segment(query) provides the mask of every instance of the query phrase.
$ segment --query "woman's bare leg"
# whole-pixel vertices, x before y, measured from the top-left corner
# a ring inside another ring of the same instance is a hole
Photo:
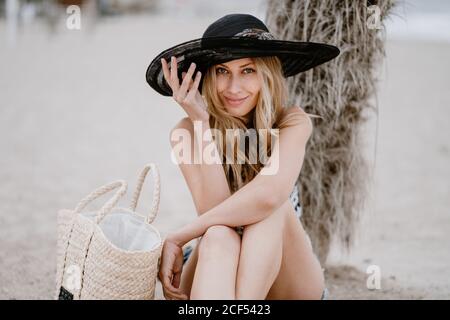
[[[199,244],[201,240],[201,238],[199,238],[194,247],[192,251],[184,265],[183,268],[180,281],[180,288],[184,294],[185,293],[189,298],[190,295],[192,284],[194,277],[196,267],[198,258],[198,254]]]
[[[308,236],[291,205],[288,209],[287,220],[283,243],[283,257],[280,271],[271,288],[266,299],[271,300],[287,299],[294,300],[306,300],[321,299],[325,284],[324,274],[319,261],[313,250]]]
[[[190,300],[217,299],[235,299],[236,279],[236,275],[241,243],[240,237],[234,229],[226,226],[216,225],[209,228],[202,237],[198,250],[198,257],[190,295]]]
[[[313,252],[307,236],[288,199],[280,208],[267,218],[257,223],[247,226],[244,230],[241,247],[241,251],[238,269],[236,299],[320,299],[324,286],[323,272],[317,259]]]
[[[243,233],[239,261],[236,283],[236,299],[255,299],[264,300],[279,272],[281,266],[283,239],[283,231],[285,226],[286,214],[285,204],[278,209],[265,219],[253,224],[245,226]]]

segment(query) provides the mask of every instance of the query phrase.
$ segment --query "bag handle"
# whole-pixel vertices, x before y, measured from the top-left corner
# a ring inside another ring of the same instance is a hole
[[[127,190],[127,183],[123,180],[119,180],[103,186],[95,190],[79,202],[74,211],[76,213],[80,213],[86,206],[88,204],[100,196],[117,188],[119,188],[111,199],[108,200],[101,208],[98,212],[95,218],[95,223],[98,224],[112,209],[126,192]]]
[[[154,179],[154,190],[153,195],[152,206],[149,214],[146,219],[147,223],[151,224],[155,218],[158,211],[159,204],[160,198],[160,178],[158,168],[155,163],[150,163],[145,166],[140,175],[138,179],[137,185],[131,201],[130,209],[135,212],[136,212],[137,203],[144,183],[146,177],[149,171],[151,172]]]

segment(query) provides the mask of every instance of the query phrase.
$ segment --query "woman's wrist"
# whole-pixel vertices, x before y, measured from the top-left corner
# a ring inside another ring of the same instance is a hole
[[[191,240],[203,235],[207,229],[207,225],[206,216],[203,215],[199,216],[193,221],[185,225],[176,231],[167,235],[166,240],[176,244],[181,247]]]
[[[183,242],[182,244],[182,239],[180,239],[178,234],[175,232],[171,233],[170,233],[165,237],[165,241],[173,243],[180,247],[181,247],[185,244]]]

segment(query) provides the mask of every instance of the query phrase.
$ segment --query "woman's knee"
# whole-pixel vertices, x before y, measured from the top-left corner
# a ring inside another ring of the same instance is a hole
[[[255,232],[261,232],[265,233],[269,230],[279,230],[281,234],[283,234],[286,223],[290,223],[288,219],[290,215],[296,215],[292,211],[294,210],[291,203],[288,200],[268,216],[264,219],[252,224],[246,225],[243,232],[249,234]]]
[[[216,225],[209,227],[202,237],[199,246],[199,253],[212,249],[211,251],[221,252],[215,250],[232,250],[239,251],[240,249],[241,240],[240,237],[234,228],[222,225]]]

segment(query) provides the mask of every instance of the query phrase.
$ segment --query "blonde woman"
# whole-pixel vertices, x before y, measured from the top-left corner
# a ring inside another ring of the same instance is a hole
[[[165,299],[326,299],[327,292],[322,269],[300,220],[301,210],[296,182],[302,166],[306,144],[312,132],[312,123],[307,113],[297,106],[287,106],[288,96],[285,78],[331,60],[340,53],[335,46],[320,43],[285,41],[275,39],[263,22],[249,14],[229,14],[211,24],[200,39],[191,40],[166,50],[156,57],[147,69],[147,83],[160,94],[172,97],[188,114],[171,130],[171,145],[176,154],[184,156],[183,162],[177,155],[178,164],[190,190],[198,215],[194,221],[167,235],[163,247],[158,277],[161,281]],[[183,246],[193,239],[197,239],[197,244],[184,265]],[[257,139],[241,148],[242,138],[248,137],[251,129]],[[188,143],[182,143],[181,137],[188,137]]]

